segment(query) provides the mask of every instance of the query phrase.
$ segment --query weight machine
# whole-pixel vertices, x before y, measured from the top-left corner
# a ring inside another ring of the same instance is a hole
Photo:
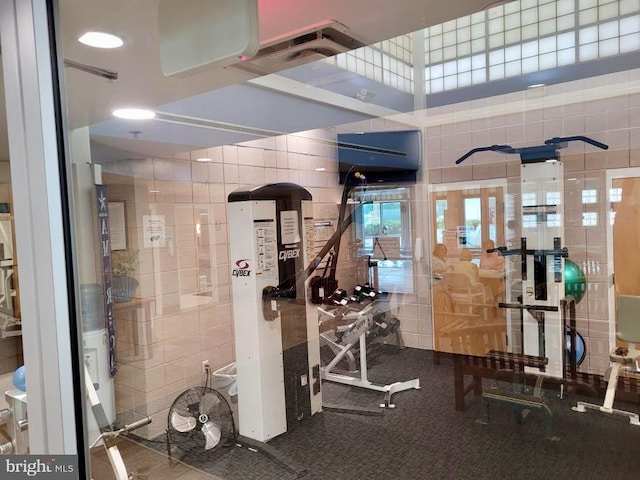
[[[319,287],[332,286],[330,290],[310,294],[311,299],[321,296],[323,302],[337,286],[335,275],[342,235],[351,223],[356,210],[347,215],[346,208],[349,193],[355,186],[345,182],[340,205],[337,229],[319,253],[315,253],[313,241],[314,228],[311,195],[302,187],[288,183],[270,184],[239,189],[228,195],[231,267],[235,333],[239,428],[241,436],[263,443],[293,428],[297,423],[322,409],[319,333],[316,309],[307,299],[311,276],[331,251],[332,259],[328,276],[318,283]],[[366,177],[352,168],[347,174],[365,183]],[[367,362],[362,354],[361,361]]]
[[[563,312],[566,308],[564,269],[564,261],[568,256],[568,249],[562,246],[564,231],[563,183],[564,179],[564,169],[559,157],[559,151],[567,146],[569,142],[581,141],[604,150],[608,149],[608,145],[584,136],[565,137],[555,137],[547,140],[541,145],[517,148],[506,145],[496,145],[474,148],[458,159],[455,164],[460,164],[475,153],[486,151],[493,151],[519,155],[521,164],[521,230],[520,249],[508,249],[503,246],[488,251],[496,251],[505,256],[520,256],[520,277],[522,289],[519,295],[499,304],[500,308],[509,309],[512,313],[508,318],[508,332],[511,337],[520,337],[519,354],[548,358],[548,363],[544,371],[545,375],[560,378],[565,376],[567,359],[566,328]],[[575,329],[570,334],[571,342],[570,351],[575,352]],[[512,350],[516,348],[516,343],[510,338],[509,344]],[[535,373],[540,368],[526,367],[527,371]],[[570,361],[576,361],[572,352]],[[514,328],[517,321],[520,328]]]
[[[380,404],[380,408],[396,408],[392,401],[392,396],[396,393],[412,389],[420,389],[420,383],[418,378],[407,381],[381,385],[368,380],[367,349],[367,339],[379,333],[383,335],[394,334],[399,346],[399,321],[393,317],[388,318],[374,294],[372,301],[363,307],[355,308],[351,305],[355,300],[341,302],[341,307],[331,311],[321,307],[317,307],[320,317],[320,325],[326,319],[333,323],[340,322],[335,328],[334,333],[335,340],[330,338],[328,334],[321,332],[321,338],[334,352],[335,356],[330,363],[321,369],[321,376],[323,380],[384,392],[384,402]],[[349,367],[345,372],[338,370],[338,366],[342,360],[347,360]],[[353,351],[358,348],[359,358],[359,370],[357,369],[355,357]],[[369,288],[365,286],[360,290]]]
[[[537,400],[541,395],[542,382],[549,377],[564,379],[568,372],[574,379],[576,375],[576,361],[575,298],[565,295],[564,263],[569,254],[567,248],[562,246],[564,231],[564,220],[563,191],[564,173],[563,164],[559,160],[559,151],[573,141],[581,141],[605,150],[608,146],[590,138],[582,136],[566,137],[554,137],[537,146],[514,148],[508,145],[495,145],[473,149],[458,159],[455,164],[461,163],[476,152],[493,151],[519,155],[521,164],[521,236],[519,249],[509,249],[503,246],[487,250],[488,253],[497,252],[504,256],[519,256],[521,292],[513,296],[511,291],[506,302],[500,302],[497,306],[511,311],[507,318],[507,325],[509,352],[488,351],[488,357],[517,359],[528,373],[538,374],[534,391],[534,401],[509,395],[483,394],[483,423],[487,424],[489,420],[489,404],[494,403],[508,404],[513,408],[517,421],[521,422],[532,408],[541,411],[545,414],[546,435],[548,439],[557,440],[552,434],[552,413],[545,403]],[[569,347],[566,340],[567,328],[569,332]],[[567,325],[567,311],[570,317],[571,324]],[[521,337],[519,343],[512,340],[517,337]],[[565,385],[561,384],[561,396]]]
[[[29,453],[28,430],[27,399],[27,393],[17,389],[13,389],[5,392],[5,398],[10,408],[0,410],[0,439],[6,436],[7,440],[0,444],[0,455],[23,455]]]

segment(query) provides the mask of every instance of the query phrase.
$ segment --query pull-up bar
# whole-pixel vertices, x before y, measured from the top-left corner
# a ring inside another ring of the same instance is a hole
[[[535,146],[528,147],[514,148],[509,145],[494,145],[483,147],[478,147],[471,150],[458,159],[455,163],[460,164],[468,158],[476,153],[486,151],[492,151],[501,152],[509,154],[520,154],[521,164],[536,163],[551,160],[558,160],[558,150],[567,147],[568,142],[577,141],[582,141],[601,149],[605,150],[609,149],[608,145],[585,136],[571,136],[567,137],[555,137],[545,140],[544,144]]]

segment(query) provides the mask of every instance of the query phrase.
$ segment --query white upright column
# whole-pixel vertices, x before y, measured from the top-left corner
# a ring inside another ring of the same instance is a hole
[[[560,238],[560,248],[566,244],[564,233],[563,185],[564,171],[562,161],[527,164],[521,165],[522,205],[522,236],[527,240],[527,250],[554,250],[554,239]],[[538,298],[534,278],[534,255],[527,255],[527,279],[522,282],[523,305],[557,308],[557,311],[537,311],[544,316],[544,322],[536,320],[528,310],[523,311],[523,332],[524,354],[547,357],[549,362],[545,374],[559,378],[563,377],[565,333],[562,328],[560,301],[564,296],[564,259],[560,259],[559,264],[561,275],[560,282],[556,282],[554,276],[555,271],[554,256],[547,254],[545,267],[546,275],[546,299]],[[534,373],[539,373],[539,369],[529,369]]]

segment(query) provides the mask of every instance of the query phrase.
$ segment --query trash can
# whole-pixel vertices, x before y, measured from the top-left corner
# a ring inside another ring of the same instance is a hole
[[[236,434],[239,430],[238,406],[237,399],[237,387],[236,380],[237,374],[235,362],[218,369],[213,372],[213,388],[219,392],[227,401],[232,411]]]

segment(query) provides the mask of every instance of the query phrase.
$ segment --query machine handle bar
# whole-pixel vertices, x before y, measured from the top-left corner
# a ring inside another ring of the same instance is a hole
[[[150,417],[146,417],[142,419],[134,422],[130,424],[126,425],[121,429],[119,431],[120,434],[125,434],[149,424],[153,421]]]
[[[588,137],[579,135],[580,136],[558,137],[554,137],[545,141],[545,144],[550,145],[557,145],[563,143],[567,143],[573,141],[582,141],[598,148],[606,150],[610,147],[603,143]]]
[[[518,249],[509,250],[505,247],[496,247],[498,248],[487,249],[487,253],[491,253],[496,252],[503,256],[522,255],[533,255],[538,256],[547,255],[551,256],[554,255],[558,255],[564,258],[568,258],[568,251],[567,247],[557,250],[543,250],[545,249],[532,250],[524,249],[526,250]]]
[[[532,305],[527,305],[516,303],[506,303],[500,302],[498,305],[499,308],[517,309],[524,310],[545,311],[556,312],[559,310],[557,306]]]
[[[114,438],[124,434],[130,433],[132,431],[147,425],[151,423],[152,421],[151,417],[146,417],[142,419],[134,422],[114,431],[108,431],[102,432],[90,446],[90,449],[94,447],[98,444],[100,440],[104,440],[108,438]]]
[[[479,152],[488,151],[502,151],[506,153],[513,153],[513,147],[507,145],[493,145],[485,147],[478,147],[471,150],[458,159],[455,163],[459,164],[474,154]]]
[[[458,165],[474,154],[479,152],[488,151],[500,151],[509,154],[521,154],[521,157],[526,153],[532,153],[537,150],[550,155],[554,152],[543,146],[528,147],[518,148],[514,148],[509,145],[493,145],[485,147],[478,147],[471,150],[454,162]],[[577,135],[579,136],[559,137],[555,137],[545,140],[544,144],[552,147],[557,152],[558,149],[565,147],[568,142],[577,141],[581,141],[601,149],[606,150],[609,148],[606,144],[585,136]],[[543,161],[538,158],[528,161],[522,158],[523,163],[532,163],[535,161]],[[548,160],[553,157],[547,156]]]

